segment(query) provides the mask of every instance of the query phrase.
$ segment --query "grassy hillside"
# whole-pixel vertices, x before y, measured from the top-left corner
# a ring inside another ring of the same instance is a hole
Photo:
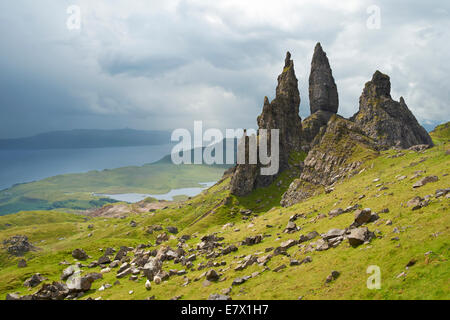
[[[449,122],[439,125],[432,131],[430,133],[435,144],[441,144],[450,142],[450,122]]]
[[[319,195],[288,208],[280,207],[279,202],[282,194],[293,179],[284,173],[271,187],[259,189],[248,197],[238,198],[229,194],[229,178],[190,200],[158,211],[122,219],[84,218],[80,216],[53,212],[28,212],[0,217],[0,241],[16,234],[26,235],[40,249],[25,254],[29,266],[19,269],[16,264],[19,258],[8,255],[4,250],[0,250],[0,297],[12,292],[30,294],[38,289],[27,290],[22,283],[37,271],[51,280],[58,281],[64,266],[57,264],[64,260],[75,263],[70,253],[74,248],[83,248],[91,257],[86,264],[102,256],[101,248],[153,244],[159,232],[149,234],[145,231],[149,225],[178,226],[178,237],[184,234],[194,235],[186,244],[185,250],[195,249],[202,236],[215,232],[224,239],[224,245],[233,244],[238,246],[238,251],[213,259],[199,254],[192,270],[187,270],[188,285],[184,276],[174,275],[160,284],[153,283],[149,292],[143,287],[146,280],[142,275],[136,282],[123,277],[117,285],[103,291],[97,291],[105,283],[113,284],[116,280],[116,269],[104,274],[104,278],[94,282],[91,289],[81,298],[124,299],[144,299],[152,295],[157,299],[169,299],[178,295],[185,299],[206,299],[209,295],[230,287],[235,278],[261,272],[238,286],[233,286],[230,295],[234,299],[369,299],[450,299],[450,233],[449,198],[433,196],[437,189],[450,187],[450,159],[448,154],[449,144],[442,140],[437,146],[422,152],[389,150],[364,164],[362,172],[338,184],[333,192]],[[355,203],[379,213],[380,219],[367,225],[370,231],[374,231],[377,237],[367,244],[354,248],[345,241],[337,247],[324,251],[305,252],[305,248],[295,245],[287,250],[287,255],[275,255],[267,264],[268,269],[255,263],[242,271],[233,270],[244,256],[252,254],[263,256],[267,248],[277,248],[284,240],[295,239],[312,231],[322,234],[331,229],[348,227],[354,220],[354,213],[345,213],[333,218],[320,216],[335,208],[345,208]],[[381,290],[369,290],[366,285],[369,275],[365,272],[370,265],[379,266],[381,271]],[[431,195],[429,205],[414,211],[405,204],[413,197]],[[416,189],[411,186],[421,178],[413,176],[420,170],[424,171],[421,176],[437,176],[439,180]],[[302,229],[290,235],[282,232],[293,214],[302,214],[295,222]],[[204,283],[203,272],[213,269],[222,274],[218,282]],[[239,245],[244,238],[259,234],[264,235],[262,242],[252,246]],[[210,261],[226,265],[197,270],[198,264]],[[290,259],[303,260],[308,255],[313,262],[290,267]],[[339,271],[341,276],[328,284],[324,281],[333,269]],[[186,268],[171,261],[164,261],[163,270]],[[246,219],[240,212],[245,209],[253,210],[252,216]],[[83,268],[83,273],[99,272],[100,268]],[[173,239],[163,244],[175,248],[178,241]],[[279,272],[271,271],[282,264],[287,267]],[[411,259],[416,261],[414,265],[406,268]],[[129,226],[132,219],[137,223],[136,227]],[[388,188],[381,191],[379,183]],[[380,213],[387,208],[390,212]],[[227,222],[235,225],[226,227]]]
[[[101,171],[91,171],[86,173],[61,175],[34,182],[19,185],[0,191],[0,215],[3,215],[20,211],[61,209],[82,210],[100,206],[114,201],[110,199],[93,196],[92,193],[109,194],[131,193],[156,194],[163,194],[177,188],[200,187],[199,182],[206,182],[217,181],[223,174],[225,167],[220,166],[192,165],[181,165],[177,166],[167,162],[160,162],[139,167],[135,166]]]

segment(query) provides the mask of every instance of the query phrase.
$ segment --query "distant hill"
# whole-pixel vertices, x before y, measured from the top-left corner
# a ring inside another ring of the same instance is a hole
[[[77,130],[48,132],[29,137],[10,139],[0,139],[0,149],[52,149],[75,148],[92,148],[115,147],[134,146],[157,145],[170,143],[170,132],[160,131],[148,131],[129,129],[103,130],[75,129]]]

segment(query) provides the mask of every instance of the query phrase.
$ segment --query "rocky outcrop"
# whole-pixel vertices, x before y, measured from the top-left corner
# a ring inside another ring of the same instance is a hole
[[[310,107],[311,115],[320,110],[333,113],[337,113],[338,109],[338,94],[336,85],[332,73],[326,53],[323,50],[320,43],[317,43],[314,52],[311,64],[311,71],[309,79],[309,93]]]
[[[10,238],[3,241],[3,244],[8,252],[9,253],[15,256],[23,256],[23,255],[31,250],[35,250],[36,249],[29,241],[27,236],[21,235],[15,235]]]
[[[404,148],[408,148],[415,145],[426,144],[432,146],[433,144],[431,138],[424,128],[419,124],[414,116],[407,106],[402,96],[399,102],[392,99],[390,94],[391,88],[390,77],[376,70],[371,81],[367,82],[360,98],[359,106],[359,110],[351,119],[360,125],[365,134],[374,139],[383,148],[397,147]]]
[[[308,154],[304,162],[305,167],[300,177],[303,180],[317,185],[328,186],[343,178],[351,175],[353,171],[361,165],[365,156],[369,157],[378,155],[377,146],[374,140],[364,135],[359,126],[335,114],[330,120],[324,133],[319,142]]]
[[[330,119],[335,113],[327,111],[319,110],[312,114],[308,117],[302,122],[302,131],[305,144],[304,143],[303,150],[308,151],[315,145],[316,145],[320,142],[320,138],[323,134],[326,129],[326,125]]]
[[[299,115],[299,111],[300,97],[298,87],[298,81],[295,74],[294,65],[289,52],[287,52],[283,71],[278,77],[278,82],[275,99],[271,102],[265,96],[263,109],[261,114],[257,119],[259,129],[267,129],[269,134],[271,129],[279,129],[279,168],[278,173],[282,172],[289,167],[289,157],[292,152],[301,151],[302,140],[301,131],[301,119]],[[247,164],[238,164],[232,177],[231,182],[231,193],[240,196],[248,195],[254,188],[267,186],[273,182],[278,174],[271,175],[260,175],[260,164],[248,164],[248,143],[246,143],[246,154]],[[270,147],[270,133],[267,140]],[[249,137],[244,137],[248,141]]]
[[[318,142],[308,154],[304,162],[304,167],[299,179],[294,180],[283,195],[281,202],[282,206],[290,206],[303,200],[317,193],[319,188],[329,186],[344,178],[354,175],[363,162],[378,155],[378,147],[375,141],[364,134],[358,125],[337,115],[332,115],[326,127],[320,130],[324,133],[317,135]]]

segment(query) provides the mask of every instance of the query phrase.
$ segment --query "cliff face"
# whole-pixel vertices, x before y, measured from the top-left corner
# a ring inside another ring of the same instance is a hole
[[[408,108],[402,96],[399,102],[392,99],[390,94],[391,86],[390,77],[376,70],[371,81],[367,82],[360,98],[359,107],[359,111],[350,119],[356,122],[367,135],[377,141],[380,147],[385,148],[393,147],[408,148],[414,145],[424,144],[432,146],[433,144],[431,138],[424,128],[420,125],[412,113]]]
[[[318,190],[322,187],[327,187],[332,185],[341,180],[352,176],[358,172],[358,168],[368,159],[375,158],[378,154],[378,147],[375,141],[369,137],[367,137],[358,125],[337,115],[333,115],[327,124],[316,137],[317,142],[314,147],[310,150],[304,162],[304,168],[299,178],[292,183],[284,194],[281,201],[281,206],[290,206],[312,196]]]
[[[289,156],[291,152],[300,151],[302,143],[301,124],[301,119],[299,115],[300,96],[298,88],[298,81],[295,74],[294,65],[289,52],[287,52],[283,71],[278,77],[278,82],[275,99],[271,102],[265,96],[263,109],[261,114],[257,119],[259,129],[279,129],[279,173],[285,170],[289,167]],[[264,176],[259,174],[260,165],[238,164],[231,181],[231,192],[236,195],[242,196],[251,192],[254,188],[266,186],[272,183],[278,175]],[[270,135],[268,143],[270,147]]]

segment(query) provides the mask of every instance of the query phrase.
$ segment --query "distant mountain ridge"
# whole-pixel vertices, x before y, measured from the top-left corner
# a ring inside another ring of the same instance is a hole
[[[115,147],[135,146],[156,145],[166,144],[170,143],[170,132],[150,130],[120,129],[109,130],[91,129],[76,129],[68,131],[55,131],[43,133],[28,137],[11,139],[0,139],[0,149],[4,149],[8,150],[15,149],[37,149],[92,148]]]

